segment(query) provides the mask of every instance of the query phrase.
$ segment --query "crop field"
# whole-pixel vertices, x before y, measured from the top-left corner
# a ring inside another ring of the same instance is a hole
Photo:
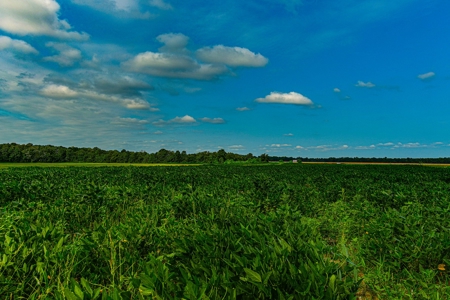
[[[67,299],[72,300],[111,299],[450,299],[450,168],[434,168],[421,166],[288,164],[268,164],[263,166],[220,165],[206,166],[162,166],[147,168],[130,166],[104,167],[37,167],[3,168],[0,172],[0,299]]]

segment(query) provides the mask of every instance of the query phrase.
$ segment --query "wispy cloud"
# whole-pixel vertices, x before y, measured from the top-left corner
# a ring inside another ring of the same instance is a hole
[[[217,124],[222,124],[226,123],[224,119],[220,118],[213,118],[203,117],[205,118],[200,118],[199,120],[206,123]]]
[[[106,6],[104,1],[92,0],[72,0],[72,2],[79,5],[83,5],[88,6],[94,9],[122,18],[145,19],[149,19],[156,16],[148,11],[142,10],[139,0],[109,0]],[[157,0],[153,3],[157,5],[152,5],[152,2],[148,2],[150,6],[161,8],[165,2]]]
[[[248,111],[251,109],[247,107],[239,107],[235,109],[238,111]]]
[[[421,74],[417,76],[419,79],[424,80],[430,79],[436,76],[437,75],[433,72],[429,72],[427,73]]]
[[[376,87],[374,86],[376,85],[371,82],[366,82],[366,83],[362,81],[358,81],[356,85],[354,86],[359,87],[371,88]]]
[[[45,45],[54,49],[59,52],[57,55],[45,57],[42,59],[45,61],[50,61],[58,63],[61,66],[67,67],[69,66],[73,66],[76,62],[81,60],[82,59],[82,55],[80,50],[74,48],[62,43],[56,43],[50,42]]]
[[[66,86],[60,85],[51,84],[46,86],[40,90],[40,94],[46,97],[48,97],[56,99],[68,99],[77,97],[79,94],[75,91]]]

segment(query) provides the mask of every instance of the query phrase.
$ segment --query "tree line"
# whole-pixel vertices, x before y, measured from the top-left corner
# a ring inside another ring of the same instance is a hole
[[[199,153],[189,154],[184,151],[174,151],[162,149],[155,153],[148,153],[144,151],[137,152],[124,150],[103,150],[97,147],[91,148],[65,147],[60,146],[24,144],[9,143],[7,144],[0,144],[0,162],[10,162],[25,163],[42,162],[46,163],[79,162],[102,163],[220,163],[243,162],[269,162],[268,155],[264,154],[257,158],[251,153],[243,155],[227,152],[222,149],[215,152],[204,151]]]
[[[189,154],[184,151],[174,151],[162,149],[154,153],[148,153],[144,151],[137,152],[124,150],[103,150],[97,147],[90,148],[67,147],[48,145],[42,145],[8,143],[4,144],[0,144],[0,162],[16,162],[20,163],[41,162],[53,163],[64,162],[118,163],[238,163],[242,162],[255,163],[263,163],[283,161],[285,162],[297,160],[297,162],[371,162],[394,163],[450,163],[450,157],[432,158],[385,158],[343,157],[316,158],[300,157],[270,156],[266,153],[259,156],[255,156],[251,153],[244,155],[228,152],[222,149],[215,152],[204,151],[202,152]]]

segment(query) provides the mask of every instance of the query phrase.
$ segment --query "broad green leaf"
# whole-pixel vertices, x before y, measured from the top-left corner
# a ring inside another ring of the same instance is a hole
[[[256,272],[247,268],[244,268],[245,273],[246,272],[248,279],[252,281],[257,283],[261,283],[262,281],[261,276]]]

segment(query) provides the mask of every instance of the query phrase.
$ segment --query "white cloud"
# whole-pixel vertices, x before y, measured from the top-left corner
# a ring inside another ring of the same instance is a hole
[[[79,5],[85,5],[95,9],[101,11],[120,17],[140,19],[148,19],[155,16],[148,12],[141,12],[140,9],[139,0],[73,0],[71,1]]]
[[[354,86],[358,87],[362,87],[371,88],[375,87],[375,84],[371,83],[373,82],[368,82],[366,83],[362,81],[358,81],[356,85]]]
[[[294,148],[298,149],[302,150],[300,149],[305,149],[305,148],[299,145],[298,145]]]
[[[417,142],[412,143],[412,142],[404,144],[400,142],[393,146],[395,148],[424,148],[429,146],[427,145],[423,145]]]
[[[338,88],[334,88],[333,90],[335,93],[339,93],[342,91]]]
[[[159,111],[159,109],[151,107],[149,103],[143,99],[135,98],[125,98],[112,95],[102,94],[95,91],[89,90],[74,90],[64,85],[53,84],[49,84],[40,90],[39,94],[46,97],[54,99],[70,99],[74,98],[81,99],[85,99],[108,102],[117,103],[124,107],[128,109],[135,110],[140,110]]]
[[[129,125],[143,125],[149,123],[147,120],[145,120],[134,118],[126,118],[116,117],[112,122],[112,124]]]
[[[54,0],[29,0],[25,1],[9,0],[0,1],[0,29],[13,34],[22,35],[42,35],[51,36],[62,39],[79,40],[88,40],[89,34],[70,31],[70,24],[65,20],[59,20],[58,15],[60,7],[58,3]]]
[[[223,64],[227,65],[231,67],[263,67],[268,63],[268,59],[260,54],[256,54],[248,49],[239,47],[227,47],[222,45],[218,45],[213,47],[205,47],[200,49],[196,51],[197,58],[204,62],[216,64]]]
[[[0,50],[9,49],[10,49],[27,54],[31,53],[32,54],[38,54],[39,52],[33,47],[29,44],[24,41],[15,39],[11,39],[10,37],[6,36],[0,36]]]
[[[247,111],[251,110],[247,107],[239,107],[235,109],[238,111]]]
[[[206,64],[200,64],[192,58],[185,55],[180,55],[169,53],[157,53],[147,51],[149,52],[140,53],[132,59],[123,63],[122,66],[128,71],[147,74],[161,77],[176,78],[186,78],[202,80],[209,80],[221,74],[228,72],[228,70],[225,66]]]
[[[149,3],[150,5],[158,8],[164,10],[171,10],[174,8],[170,5],[172,4],[167,3],[163,0],[150,0]]]
[[[265,98],[258,98],[254,101],[264,103],[270,103],[291,104],[298,105],[311,106],[314,104],[310,99],[298,93],[294,92],[287,93],[271,92],[269,96],[268,94]]]
[[[417,76],[418,78],[422,80],[430,79],[434,77],[435,77],[436,74],[433,72],[429,72],[427,73],[421,74]]]
[[[153,133],[153,134],[158,135],[164,134],[163,133],[162,131],[156,131],[154,132]]]
[[[138,9],[138,4],[136,0],[113,0],[117,9],[117,10],[130,11],[137,9]]]
[[[387,147],[392,146],[395,144],[391,142],[386,142],[388,143],[378,143],[377,146],[382,146]]]
[[[177,116],[177,117],[171,120],[171,122],[178,123],[194,123],[197,121],[194,118],[188,115],[184,115],[186,116],[180,117]]]
[[[127,71],[147,74],[160,77],[185,79],[210,80],[217,78],[222,75],[229,74],[233,74],[230,68],[235,67],[257,67],[265,65],[268,60],[261,55],[254,53],[247,49],[238,47],[226,47],[221,45],[212,47],[207,47],[197,50],[197,58],[193,58],[193,53],[185,48],[189,41],[188,37],[180,33],[168,33],[157,36],[157,40],[165,45],[160,47],[158,52],[147,51],[138,54],[131,59],[123,62],[121,66]]]
[[[289,147],[292,145],[290,144],[271,144],[270,147],[274,147],[278,148],[283,147]]]
[[[50,61],[55,62],[62,66],[66,67],[74,65],[74,63],[82,59],[81,51],[62,43],[56,43],[50,42],[45,45],[48,47],[54,48],[55,50],[59,52],[59,54],[52,56],[44,57],[43,60],[46,61]]]
[[[198,122],[192,117],[188,115],[186,115],[182,117],[178,117],[178,116],[172,119],[167,121],[161,120],[156,121],[152,123],[153,125],[160,126],[171,124],[193,124]]]
[[[242,145],[232,145],[227,148],[231,149],[242,149],[245,147]]]
[[[368,146],[357,146],[353,149],[358,150],[372,150],[376,148],[376,146],[375,145],[372,145]]]
[[[225,120],[221,118],[209,118],[205,117],[200,119],[199,120],[206,123],[217,124],[224,124],[225,122]]]
[[[47,97],[51,98],[60,99],[67,99],[74,98],[78,96],[78,93],[75,91],[66,86],[60,85],[56,85],[52,84],[47,86],[40,90],[40,94]]]
[[[156,39],[160,42],[164,44],[164,46],[158,49],[162,52],[176,52],[183,51],[187,45],[189,41],[189,37],[185,36],[184,34],[178,33],[170,33],[166,34],[163,34],[158,36]]]
[[[286,134],[284,134],[284,136],[288,136],[291,137],[295,135],[291,133],[290,133]]]

